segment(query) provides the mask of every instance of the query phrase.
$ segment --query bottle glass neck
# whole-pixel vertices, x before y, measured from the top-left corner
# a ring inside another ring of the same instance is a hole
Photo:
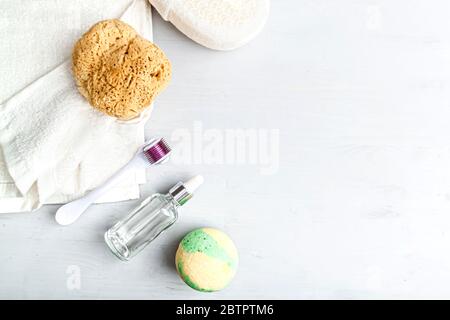
[[[168,194],[172,197],[174,202],[179,204],[177,205],[181,206],[184,205],[192,196],[192,195],[186,188],[183,184],[184,183],[178,183],[172,188],[170,190]]]

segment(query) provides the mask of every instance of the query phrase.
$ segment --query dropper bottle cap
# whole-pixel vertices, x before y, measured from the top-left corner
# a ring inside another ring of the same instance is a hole
[[[190,199],[191,199],[195,191],[203,184],[204,180],[203,176],[199,175],[196,175],[184,183],[180,182],[170,189],[169,194],[171,194],[174,199],[179,205],[183,205]]]

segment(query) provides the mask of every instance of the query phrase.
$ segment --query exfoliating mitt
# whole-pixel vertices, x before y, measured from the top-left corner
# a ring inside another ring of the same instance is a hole
[[[160,14],[164,20],[169,21],[178,29],[187,36],[198,43],[206,47],[217,50],[231,50],[242,46],[254,38],[262,29],[267,20],[269,14],[270,0],[185,0],[181,1],[177,0],[148,0]]]

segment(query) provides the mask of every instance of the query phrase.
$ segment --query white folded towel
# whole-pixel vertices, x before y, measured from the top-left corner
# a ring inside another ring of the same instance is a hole
[[[0,212],[10,212],[29,211],[39,208],[42,204],[57,203],[64,203],[80,196],[99,185],[129,160],[144,141],[144,125],[149,116],[150,110],[135,121],[122,122],[98,112],[78,93],[70,69],[71,62],[68,60],[49,73],[34,82],[0,106],[0,146],[3,157],[0,161]],[[152,28],[150,7],[145,0],[135,0],[120,18],[130,24],[145,38],[152,40]],[[99,200],[99,203],[139,198],[139,184],[145,182],[145,171],[141,171],[124,178],[121,183]]]

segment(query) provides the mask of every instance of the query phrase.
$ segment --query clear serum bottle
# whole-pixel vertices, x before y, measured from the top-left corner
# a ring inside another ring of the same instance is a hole
[[[118,222],[105,233],[105,241],[112,252],[120,259],[125,261],[130,259],[138,253],[153,240],[176,221],[178,217],[178,208],[186,203],[192,197],[194,192],[203,182],[203,176],[196,176],[184,183],[179,182],[165,195],[157,193],[144,200],[143,202],[123,219]]]

